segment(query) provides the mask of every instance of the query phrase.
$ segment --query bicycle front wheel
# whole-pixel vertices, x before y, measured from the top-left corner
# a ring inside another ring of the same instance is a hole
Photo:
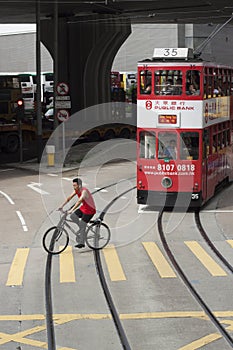
[[[64,228],[59,228],[55,226],[50,228],[45,232],[45,233],[43,237],[43,246],[45,250],[49,253],[54,254],[59,254],[65,250],[69,242],[69,236],[67,232]]]
[[[110,239],[110,230],[108,226],[104,223],[100,222],[94,222],[93,224],[88,227],[86,235],[86,242],[89,248],[97,250],[104,248],[108,243]]]

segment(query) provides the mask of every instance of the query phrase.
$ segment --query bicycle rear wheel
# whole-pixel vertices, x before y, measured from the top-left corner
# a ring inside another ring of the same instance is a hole
[[[94,222],[93,224],[88,227],[86,235],[86,242],[89,248],[97,250],[104,248],[108,243],[110,239],[110,230],[108,226],[104,223],[100,222]]]
[[[45,250],[49,253],[54,254],[59,254],[65,250],[69,242],[69,236],[67,232],[64,228],[61,229],[55,226],[50,228],[45,232],[45,233],[43,237],[43,246]]]

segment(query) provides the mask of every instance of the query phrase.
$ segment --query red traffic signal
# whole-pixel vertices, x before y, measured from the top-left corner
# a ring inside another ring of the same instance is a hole
[[[18,107],[22,107],[24,103],[23,100],[24,99],[20,99],[16,101],[18,102],[17,103]]]

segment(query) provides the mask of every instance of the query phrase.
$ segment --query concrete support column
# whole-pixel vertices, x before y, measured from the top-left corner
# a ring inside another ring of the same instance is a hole
[[[96,15],[67,21],[65,18],[59,18],[58,29],[58,81],[63,81],[69,83],[72,106],[72,114],[82,109],[93,105],[110,101],[110,74],[112,63],[117,52],[131,32],[131,24],[124,19],[124,22],[115,16],[103,15]],[[41,39],[54,59],[54,33],[53,20],[41,20]]]

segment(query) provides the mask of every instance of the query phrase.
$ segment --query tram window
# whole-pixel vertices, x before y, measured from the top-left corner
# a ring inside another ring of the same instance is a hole
[[[222,144],[223,148],[227,146],[228,144],[228,130],[224,130],[223,133],[222,140]]]
[[[186,73],[186,94],[189,95],[200,95],[200,71],[196,70],[188,70]]]
[[[144,70],[140,71],[140,93],[143,94],[151,94],[152,90],[152,74],[150,70]]]
[[[155,84],[155,94],[158,95],[181,95],[182,93],[182,71],[178,70],[157,70],[156,69],[154,78]]]
[[[207,156],[208,157],[210,151],[209,146],[210,138],[209,134],[210,135],[209,129],[205,129],[203,133],[203,158],[204,160]]]
[[[177,134],[173,132],[160,132],[158,136],[159,140],[158,157],[158,159],[162,159],[166,158],[171,159],[177,159]]]
[[[218,144],[217,139],[217,135],[214,135],[213,137],[212,150],[212,154],[216,153],[217,151],[217,146]]]
[[[180,159],[187,159],[192,160],[190,159],[197,160],[199,157],[199,134],[196,132],[182,132],[180,135]]]
[[[140,158],[153,159],[155,158],[155,134],[154,132],[150,132],[144,131],[140,133]]]

